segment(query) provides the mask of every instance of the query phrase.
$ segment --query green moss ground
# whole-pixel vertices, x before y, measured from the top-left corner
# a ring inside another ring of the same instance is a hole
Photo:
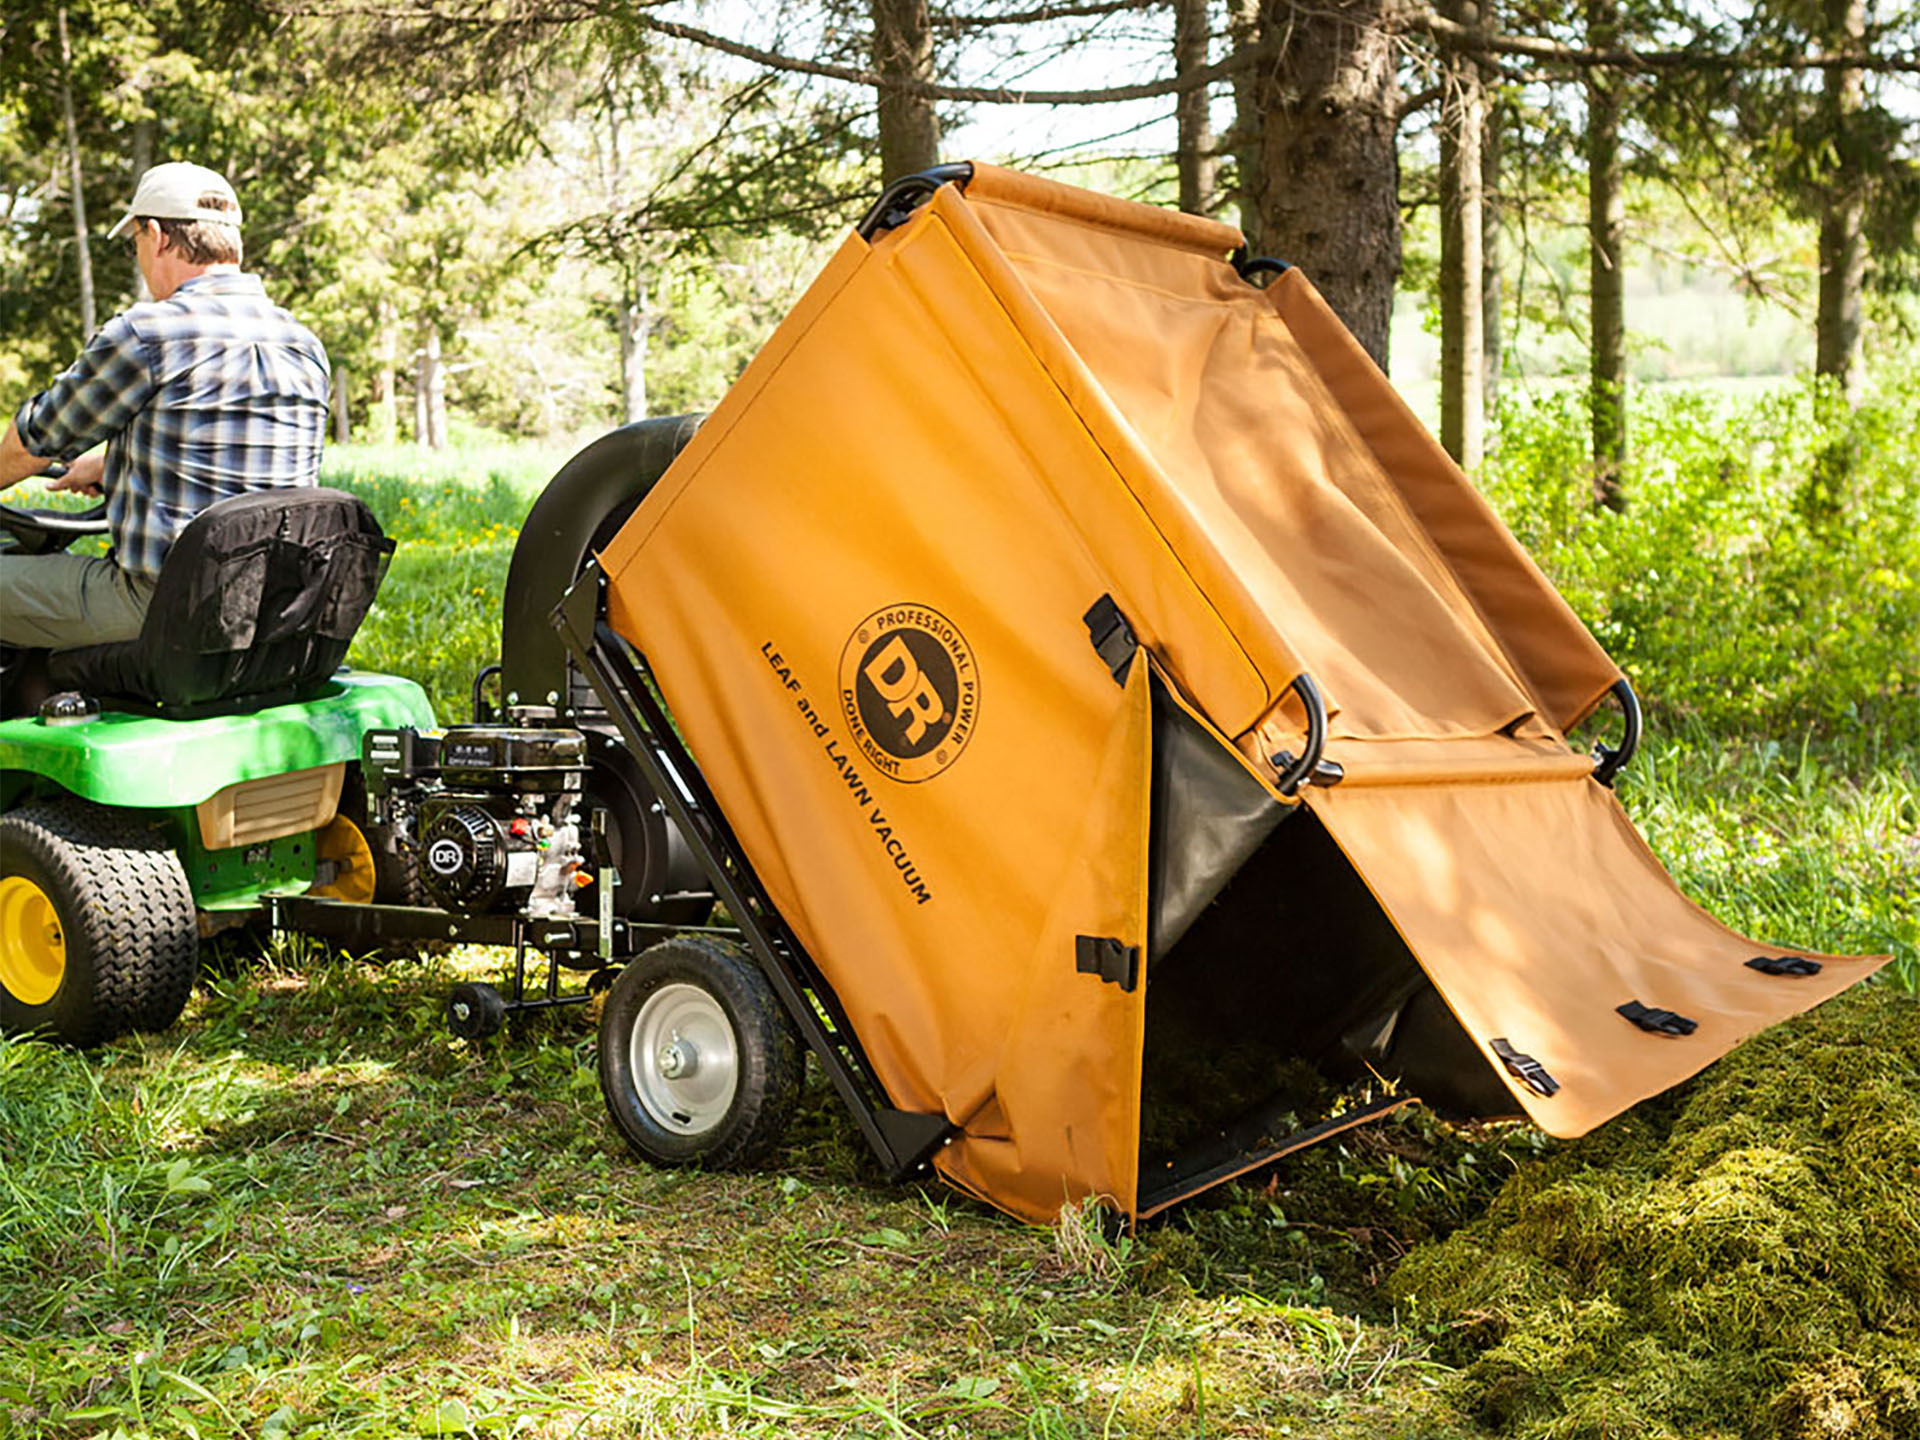
[[[1462,1368],[1447,1391],[1474,1420],[1502,1434],[1562,1440],[1638,1435],[1753,1440],[1883,1440],[1920,1435],[1920,1005],[1882,985],[1864,987],[1745,1046],[1681,1092],[1640,1109],[1514,1175],[1482,1218],[1407,1258],[1387,1289]]]

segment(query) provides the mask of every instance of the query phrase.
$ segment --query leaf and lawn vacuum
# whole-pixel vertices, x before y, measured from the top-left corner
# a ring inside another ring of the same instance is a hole
[[[1248,254],[1232,227],[978,165],[951,165],[890,187],[711,416],[632,425],[588,446],[555,477],[530,512],[506,583],[501,664],[475,681],[473,724],[443,728],[400,716],[354,726],[352,834],[410,894],[345,893],[324,863],[249,896],[273,923],[372,948],[413,937],[512,945],[510,986],[462,985],[448,1011],[457,1032],[484,1036],[513,1011],[604,996],[598,1064],[610,1114],[633,1149],[656,1164],[748,1165],[779,1143],[811,1052],[890,1175],[922,1171],[1034,1222],[1090,1195],[1134,1221],[1418,1098],[1454,1117],[1522,1118],[1574,1136],[1696,1072],[1754,1032],[1833,995],[1883,963],[1767,946],[1732,934],[1684,898],[1637,836],[1610,788],[1638,741],[1640,712],[1625,678],[1298,271]],[[1612,702],[1623,738],[1581,754],[1567,732]],[[55,776],[9,791],[57,805]]]
[[[1234,228],[976,164],[901,181],[882,198],[567,598],[558,621],[570,654],[705,864],[764,980],[891,1164],[926,1159],[955,1186],[1036,1222],[1089,1194],[1137,1219],[1417,1097],[1458,1117],[1527,1117],[1555,1135],[1577,1135],[1699,1070],[1748,1035],[1840,991],[1884,962],[1783,950],[1734,935],[1684,898],[1634,831],[1610,786],[1638,740],[1639,710],[1626,679],[1297,269],[1248,255]],[[675,1043],[663,1015],[701,987],[694,962],[655,976],[642,963],[614,984],[601,1051],[610,1107],[644,1152],[674,1130],[672,1073],[707,1054]],[[1381,1078],[1379,1097],[1316,1120],[1297,1112],[1301,1064],[1332,1080]],[[1566,733],[1612,698],[1624,738],[1585,755]],[[737,1045],[739,1075],[784,1074],[783,1046]]]

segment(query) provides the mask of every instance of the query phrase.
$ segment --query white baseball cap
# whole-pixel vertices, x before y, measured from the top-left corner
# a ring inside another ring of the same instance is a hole
[[[201,221],[239,227],[241,219],[237,197],[225,178],[209,168],[186,162],[168,162],[150,168],[141,176],[127,212],[108,234],[108,239],[117,239],[137,217]],[[234,208],[222,209],[202,205],[202,196],[211,193],[225,198]]]

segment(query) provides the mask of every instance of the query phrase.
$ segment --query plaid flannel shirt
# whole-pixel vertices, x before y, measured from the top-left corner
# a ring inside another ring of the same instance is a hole
[[[328,414],[329,364],[320,340],[267,298],[257,276],[216,271],[187,280],[167,300],[137,305],[103,324],[74,364],[43,392],[24,403],[15,419],[20,438],[30,454],[68,461],[107,441],[103,483],[116,564],[132,575],[156,578],[168,550],[193,517],[220,499],[258,489],[315,484]]]

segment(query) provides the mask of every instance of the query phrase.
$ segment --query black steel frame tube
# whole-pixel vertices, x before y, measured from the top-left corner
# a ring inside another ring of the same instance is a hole
[[[900,224],[912,210],[944,184],[955,183],[963,186],[972,178],[973,168],[970,163],[959,162],[937,166],[900,179],[887,186],[855,228],[861,237],[870,241],[879,233]]]
[[[880,1162],[894,1180],[917,1169],[952,1127],[923,1132],[932,1139],[915,1150],[899,1150],[882,1128],[886,1114],[896,1114],[837,999],[764,890],[694,762],[679,741],[651,687],[645,659],[601,620],[604,577],[593,563],[554,613],[554,624],[574,661],[588,680],[655,793],[694,850],[745,942]],[[581,634],[588,590],[593,600],[591,633]]]
[[[1291,263],[1271,256],[1251,257],[1243,246],[1230,257],[1230,262],[1241,277],[1251,283],[1255,276],[1264,274],[1276,276],[1294,268]]]
[[[1324,698],[1310,675],[1304,671],[1291,682],[1290,687],[1300,699],[1306,712],[1307,735],[1304,753],[1278,776],[1275,787],[1284,795],[1292,796],[1312,778],[1322,759],[1327,735],[1328,719]]]

